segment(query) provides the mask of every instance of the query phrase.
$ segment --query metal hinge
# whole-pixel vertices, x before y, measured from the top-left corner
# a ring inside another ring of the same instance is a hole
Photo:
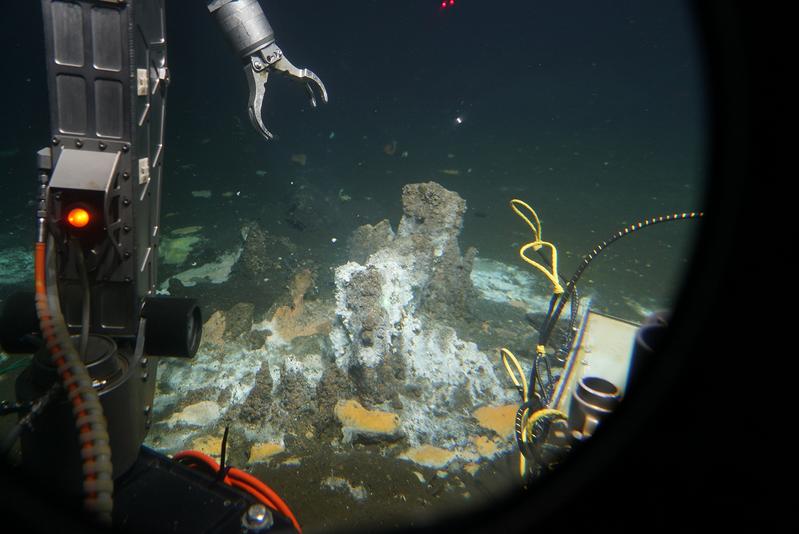
[[[148,76],[148,69],[137,69],[137,96],[146,96],[148,92],[149,83]]]

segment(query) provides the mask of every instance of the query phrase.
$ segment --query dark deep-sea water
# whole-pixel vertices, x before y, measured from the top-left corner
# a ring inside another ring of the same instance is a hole
[[[267,143],[250,126],[246,110],[247,86],[238,63],[201,2],[168,2],[167,16],[170,72],[162,211],[164,230],[200,223],[208,238],[221,240],[244,220],[256,220],[275,233],[288,236],[318,262],[334,265],[345,261],[344,240],[356,226],[389,218],[395,228],[401,213],[401,187],[407,183],[434,180],[465,197],[468,207],[461,239],[462,248],[475,245],[483,256],[525,268],[516,252],[529,238],[529,230],[507,207],[511,197],[531,203],[543,222],[543,238],[558,246],[561,274],[568,278],[586,253],[617,229],[651,216],[701,209],[706,141],[699,41],[687,6],[679,2],[494,2],[462,0],[444,11],[435,1],[268,2],[264,5],[281,47],[295,65],[312,68],[326,84],[331,102],[312,110],[302,86],[274,75],[267,88],[264,119],[279,139]],[[4,179],[0,211],[5,228],[0,240],[2,247],[27,246],[32,237],[33,153],[47,142],[48,115],[38,3],[2,34],[10,53],[3,93],[16,101],[5,109],[0,139],[0,171]],[[669,307],[682,279],[696,222],[662,225],[618,242],[593,263],[581,280],[583,289],[600,309],[638,320],[642,310]],[[329,214],[325,232],[300,231],[281,220],[286,200],[300,183],[328,196]],[[211,199],[193,197],[193,190],[211,190]],[[292,161],[292,154],[306,154],[305,166]]]
[[[544,239],[557,245],[560,273],[568,280],[586,253],[617,230],[654,216],[702,210],[707,146],[701,45],[688,4],[675,1],[566,1],[562,2],[459,0],[444,10],[436,0],[262,0],[282,50],[296,66],[310,68],[325,82],[331,101],[312,110],[302,86],[273,74],[268,85],[263,119],[278,139],[267,143],[250,125],[247,113],[247,85],[239,63],[201,1],[167,1],[168,60],[171,76],[167,107],[162,209],[163,235],[181,227],[202,226],[206,259],[238,245],[243,223],[255,220],[272,235],[286,237],[297,246],[297,255],[319,266],[320,285],[332,291],[332,269],[348,261],[346,239],[356,227],[388,218],[395,230],[402,214],[401,195],[404,184],[433,180],[461,195],[468,203],[459,244],[479,249],[479,257],[500,261],[543,278],[519,259],[518,248],[532,239],[529,229],[507,206],[514,197],[533,205],[542,222]],[[4,102],[0,130],[0,268],[0,303],[14,288],[28,287],[30,263],[21,259],[34,240],[35,152],[49,142],[48,107],[40,2],[22,2],[14,16],[0,18],[0,39],[5,55],[2,92]],[[686,272],[698,221],[683,221],[650,227],[614,243],[589,265],[578,286],[597,309],[638,322],[651,310],[672,306]],[[313,205],[300,226],[286,218],[292,204],[305,195]],[[368,455],[351,461],[364,471],[373,471]],[[287,498],[301,501],[306,489],[293,486]],[[331,515],[313,501],[306,514]],[[352,511],[337,510],[329,521],[346,520]],[[515,473],[514,455],[507,472]]]

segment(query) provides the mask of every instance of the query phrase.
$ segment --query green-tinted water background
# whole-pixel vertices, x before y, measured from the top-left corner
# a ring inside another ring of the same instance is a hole
[[[246,111],[247,89],[239,64],[201,2],[167,2],[169,60],[172,82],[169,89],[163,207],[164,230],[192,224],[204,225],[207,238],[223,240],[246,219],[256,219],[271,231],[287,235],[320,263],[339,264],[346,258],[342,240],[358,225],[388,217],[395,226],[401,213],[400,196],[403,184],[433,179],[464,196],[469,206],[460,245],[478,247],[481,256],[521,266],[516,250],[531,234],[508,208],[510,197],[528,201],[542,218],[544,238],[559,246],[562,273],[568,278],[583,255],[617,228],[654,215],[700,209],[705,143],[700,51],[688,7],[681,2],[486,2],[462,0],[446,9],[427,1],[269,2],[264,5],[281,47],[296,65],[310,67],[325,81],[331,102],[312,111],[301,86],[274,76],[268,86],[264,121],[279,139],[268,144],[250,126]],[[3,188],[0,211],[6,229],[0,237],[2,247],[28,246],[32,236],[32,200],[35,185],[34,152],[47,142],[47,102],[38,5],[27,8],[4,36],[11,50],[2,93],[17,100],[5,108],[0,141]],[[595,295],[594,305],[612,313],[640,320],[640,311],[669,305],[681,279],[694,223],[661,226],[614,246],[583,276],[583,291]],[[281,217],[292,188],[304,182],[326,193],[337,212],[325,232],[304,232],[285,224]],[[212,190],[211,199],[192,197],[191,190]],[[305,166],[292,162],[292,154],[306,154]],[[393,156],[385,154],[386,144],[396,148]]]
[[[288,237],[298,248],[297,254],[321,267],[319,285],[332,288],[332,268],[349,260],[345,240],[356,227],[388,218],[395,228],[402,213],[401,191],[404,184],[433,180],[466,198],[468,209],[459,243],[479,249],[479,255],[525,269],[517,248],[532,238],[528,228],[507,206],[511,197],[528,201],[542,218],[544,238],[558,246],[561,273],[568,279],[585,254],[619,228],[653,216],[701,209],[706,145],[700,46],[686,3],[657,1],[553,2],[460,0],[443,11],[438,1],[262,1],[283,50],[296,66],[313,68],[327,86],[331,102],[311,110],[302,87],[275,75],[268,84],[264,119],[278,139],[268,143],[248,124],[247,86],[239,64],[201,1],[170,0],[166,11],[170,74],[162,207],[163,234],[185,226],[201,225],[207,248],[225,250],[238,240],[243,222],[254,219],[271,234]],[[0,300],[25,285],[34,228],[35,152],[47,143],[49,132],[43,44],[39,2],[23,2],[15,16],[0,19],[0,34],[6,55],[1,93],[4,99],[0,132],[0,267],[15,275],[14,284],[0,283]],[[696,222],[659,225],[614,244],[584,273],[580,287],[600,310],[639,322],[648,311],[672,305],[685,273]],[[313,191],[320,226],[309,219],[304,230],[285,216],[300,187]],[[316,525],[358,520],[356,513],[341,507],[304,507],[305,517]],[[290,484],[294,475],[284,473],[273,478],[302,509],[304,489]],[[369,456],[350,458],[354,471],[371,472]],[[210,198],[194,196],[191,191],[211,191]]]

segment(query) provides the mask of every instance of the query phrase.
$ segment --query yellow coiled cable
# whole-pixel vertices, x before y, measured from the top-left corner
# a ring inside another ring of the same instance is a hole
[[[553,286],[553,292],[561,295],[564,291],[558,280],[557,265],[557,251],[555,246],[549,242],[543,241],[540,221],[535,211],[528,204],[521,200],[517,199],[510,200],[510,207],[519,217],[523,219],[533,232],[534,240],[525,244],[520,248],[519,253],[522,260],[539,270],[549,279]],[[535,251],[539,251],[542,247],[546,247],[550,249],[551,253],[551,270],[540,263],[528,257],[525,253],[531,248]],[[520,210],[518,206],[525,208],[533,218],[534,222],[524,213]]]
[[[524,201],[517,199],[511,199],[510,204],[511,209],[526,223],[533,233],[533,241],[524,244],[519,250],[519,254],[522,260],[542,272],[549,280],[553,287],[553,293],[557,295],[562,294],[564,290],[559,282],[557,270],[557,251],[554,244],[542,240],[541,222],[534,209]],[[500,355],[503,364],[514,385],[520,393],[523,405],[528,403],[530,393],[524,373],[518,360],[509,349],[501,348]],[[521,440],[523,444],[535,438],[533,431],[534,424],[545,417],[566,417],[563,412],[547,408],[541,409],[530,415],[530,409],[526,407],[517,420],[517,424],[521,423]],[[551,252],[551,269],[525,255],[528,250],[539,251],[544,247],[549,248]],[[527,469],[526,458],[521,450],[519,463],[520,475],[523,479]],[[545,349],[544,345],[539,345],[534,348],[540,356],[544,355]],[[526,210],[527,214],[519,208]]]

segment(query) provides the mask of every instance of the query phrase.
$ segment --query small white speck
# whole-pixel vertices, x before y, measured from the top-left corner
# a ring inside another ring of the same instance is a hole
[[[337,242],[337,238],[333,237],[335,238],[331,238],[331,243],[335,243]]]
[[[237,191],[236,194],[236,196],[240,196],[241,195],[241,191]]]

